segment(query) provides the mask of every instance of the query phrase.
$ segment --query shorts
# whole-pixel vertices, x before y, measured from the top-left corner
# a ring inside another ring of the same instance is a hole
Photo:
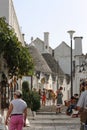
[[[15,116],[11,116],[9,124],[9,130],[13,130],[17,129],[18,130],[22,130],[22,129],[24,125],[24,120],[23,115],[13,115]]]

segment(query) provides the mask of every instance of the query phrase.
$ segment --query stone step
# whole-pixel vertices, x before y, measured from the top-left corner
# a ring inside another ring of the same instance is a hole
[[[74,125],[72,124],[77,125],[79,126],[80,124],[80,119],[78,118],[71,118],[70,116],[62,115],[54,116],[56,115],[35,115],[37,116],[31,119],[30,120],[30,124],[34,126],[65,126],[65,125],[67,126]]]
[[[23,128],[23,130],[79,130],[81,129],[77,126],[74,125],[70,126],[66,126],[68,127],[64,126],[50,126],[52,127],[48,126],[42,127],[44,126],[36,127],[38,126],[34,127],[32,126],[28,128],[26,127]]]
[[[37,115],[56,115],[56,112],[36,112]]]
[[[28,129],[27,127],[24,129],[22,130],[79,130],[80,128],[80,119],[78,118],[72,118],[71,116],[67,116],[65,113],[65,111],[62,111],[62,113],[56,114],[56,111],[49,111],[45,109],[46,110],[41,110],[37,112],[36,112],[35,116],[29,116],[28,118],[30,123],[30,127]]]
[[[41,106],[41,108],[37,111],[40,112],[56,112],[56,106]],[[66,106],[62,106],[62,110],[61,108],[62,111],[66,111],[67,107]]]
[[[79,121],[80,120],[79,117],[75,118],[71,118],[73,117],[67,115],[64,113],[55,114],[53,111],[53,113],[47,112],[40,112],[36,113],[36,114],[33,118],[33,116],[30,117],[29,115],[29,119],[33,120],[31,119],[44,120],[46,119],[51,120],[78,120]]]
[[[60,120],[53,120],[55,119],[49,120],[48,119],[42,120],[36,120],[38,119],[34,120],[36,119],[32,120],[31,119],[30,124],[32,123],[33,124],[38,124],[36,125],[41,124],[80,124],[80,121],[78,120],[65,120],[67,119],[63,120],[62,119]]]
[[[75,118],[71,118],[73,117],[67,115],[63,113],[55,114],[50,114],[46,113],[48,114],[44,113],[46,114],[42,113],[44,114],[38,113],[40,114],[36,114],[33,118],[33,116],[29,116],[29,118],[42,119],[48,119],[46,118],[51,119],[70,119],[74,120],[72,119],[76,120],[74,119],[79,119],[79,117]]]
[[[77,119],[73,119],[73,120],[70,118],[63,118],[61,119],[61,117],[57,117],[59,118],[55,117],[51,118],[47,117],[48,118],[42,117],[44,118],[40,117],[36,118],[37,117],[29,117],[29,120],[41,120],[39,121],[43,120],[68,120],[66,121],[71,120],[72,120],[72,121]],[[79,122],[79,118],[77,121]]]
[[[72,123],[32,123],[30,124],[34,127],[47,126],[51,127],[52,126],[70,126],[74,124]],[[79,126],[81,125],[78,123],[76,124],[73,125],[80,127]]]

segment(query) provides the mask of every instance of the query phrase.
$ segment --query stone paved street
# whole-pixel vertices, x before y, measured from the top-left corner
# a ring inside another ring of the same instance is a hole
[[[62,112],[63,113],[56,114],[56,107],[54,106],[46,106],[44,107],[45,106],[41,107],[39,111],[36,112],[35,116],[33,116],[33,114],[29,109],[28,112],[27,127],[24,127],[23,130],[80,130],[80,119],[78,118],[72,118],[71,116],[67,116],[65,112],[66,111],[66,107],[64,106],[63,105]],[[7,130],[3,128],[5,128],[5,127],[1,125],[1,127],[0,125],[1,130]],[[4,111],[4,116],[2,117],[5,117],[6,113],[6,111]]]
[[[31,115],[28,116],[29,121],[30,125],[30,127],[25,127],[24,130],[80,130],[80,122],[79,118],[72,118],[71,116],[67,116],[65,113],[66,107],[63,107],[62,112],[63,113],[56,114],[55,110],[55,106],[48,106],[44,107],[44,105],[36,114],[36,116],[34,117]]]

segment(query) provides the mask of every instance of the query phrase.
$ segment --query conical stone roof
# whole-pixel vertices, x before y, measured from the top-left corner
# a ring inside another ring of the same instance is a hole
[[[58,75],[58,76],[61,81],[62,82],[64,78],[64,73],[61,68],[57,62],[53,56],[52,58],[52,55],[48,53],[43,53],[42,55],[46,61],[52,72],[52,76],[55,81],[56,76]]]
[[[62,75],[64,75],[64,73],[61,68],[57,62],[53,56],[52,58],[52,55],[48,53],[43,53],[42,55],[46,61],[50,68],[52,72],[53,73],[57,74],[58,73]]]
[[[35,71],[38,71],[46,73],[51,73],[51,70],[46,62],[41,54],[35,47],[36,46],[31,45],[30,47],[29,45],[29,51],[33,59],[35,67]]]

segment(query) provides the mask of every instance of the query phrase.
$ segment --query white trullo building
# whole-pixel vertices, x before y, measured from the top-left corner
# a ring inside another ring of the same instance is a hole
[[[49,54],[54,55],[54,57],[59,64],[61,68],[66,75],[70,75],[71,71],[71,47],[64,42],[64,41],[57,47],[53,50],[50,46],[49,43],[49,34],[50,33],[46,32],[44,34],[44,40],[42,40],[38,38],[37,38],[33,40],[32,38],[31,44],[33,43],[38,50],[39,51],[42,53],[51,53]],[[82,64],[85,59],[85,55],[83,55],[82,48],[82,37],[74,37],[73,41],[74,47],[72,51],[73,55],[72,54],[72,59],[73,63],[72,61],[73,71],[73,94],[75,93],[79,93],[80,85],[80,81],[82,77],[85,78],[87,74],[82,72],[81,71],[80,75],[77,67],[78,65],[80,70],[80,65]],[[68,88],[68,89],[70,89],[69,87],[72,85],[69,85]]]
[[[0,17],[5,17],[6,19],[6,20],[11,27],[14,28],[14,29],[19,41],[23,44],[21,45],[24,45],[24,36],[21,31],[18,21],[14,7],[13,2],[13,0],[0,0]]]

